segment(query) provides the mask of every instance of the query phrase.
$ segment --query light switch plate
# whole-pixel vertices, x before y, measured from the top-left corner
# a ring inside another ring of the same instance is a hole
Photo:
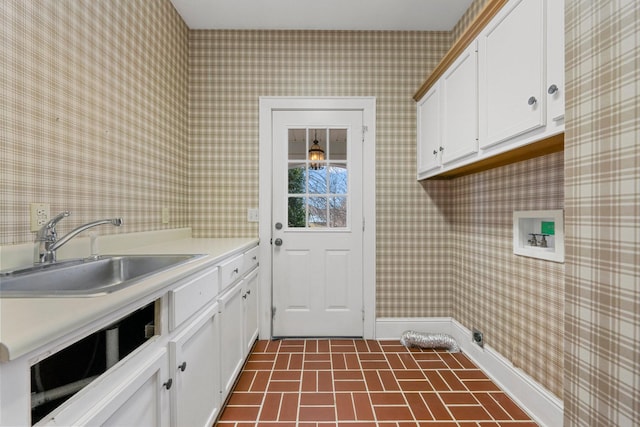
[[[259,210],[255,208],[249,208],[247,211],[247,221],[250,222],[259,222]]]
[[[50,205],[45,203],[30,203],[30,229],[33,233],[37,231],[50,220]]]

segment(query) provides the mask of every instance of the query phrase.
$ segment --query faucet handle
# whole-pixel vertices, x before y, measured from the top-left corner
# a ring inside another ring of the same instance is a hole
[[[59,214],[50,220],[43,228],[54,229],[58,222],[67,217],[70,215],[70,211],[63,211],[63,212]]]

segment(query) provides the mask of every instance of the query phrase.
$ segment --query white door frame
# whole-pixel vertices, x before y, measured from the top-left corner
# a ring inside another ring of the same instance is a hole
[[[375,159],[376,101],[375,97],[259,97],[259,234],[260,244],[259,249],[260,263],[259,286],[259,311],[260,337],[264,339],[272,337],[272,320],[271,316],[272,298],[272,253],[270,241],[272,236],[272,113],[275,110],[363,110],[363,123],[367,130],[364,134],[363,159],[363,214],[364,218],[363,247],[363,334],[365,339],[375,339],[376,235],[376,167]]]

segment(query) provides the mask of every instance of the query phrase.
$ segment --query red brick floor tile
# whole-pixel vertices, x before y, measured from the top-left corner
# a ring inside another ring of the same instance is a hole
[[[484,379],[488,379],[488,378],[485,373],[480,370],[476,369],[467,369],[463,370],[455,370],[454,372],[458,378],[462,380],[469,379],[476,379],[480,380]]]
[[[411,379],[415,380],[420,379],[424,379],[426,378],[424,373],[420,370],[394,370],[393,373],[396,378],[396,379],[400,380],[405,379]]]
[[[373,405],[405,405],[406,403],[403,393],[397,392],[391,392],[393,393],[386,392],[381,393],[370,393],[371,401]]]
[[[343,392],[347,391],[349,392],[362,391],[366,391],[366,386],[364,381],[350,380],[342,380],[338,381],[334,381],[334,387],[336,392]]]
[[[383,384],[384,389],[387,391],[395,391],[400,390],[399,386],[395,378],[395,377],[391,371],[377,371]]]
[[[271,375],[271,381],[290,380],[290,381],[295,380],[301,380],[302,370],[274,370]]]
[[[529,418],[526,413],[511,400],[506,394],[502,393],[491,393],[490,395],[494,398],[509,415],[515,420],[528,420]]]
[[[260,421],[277,421],[279,413],[282,397],[282,393],[274,393],[268,392],[265,397],[263,406],[259,416]]]
[[[337,416],[337,419],[343,421],[352,420],[356,420],[355,408],[352,397],[352,393],[340,393],[336,392],[335,396]]]
[[[356,414],[357,420],[362,420],[366,421],[375,420],[373,412],[372,406],[369,395],[366,393],[352,393]]]
[[[449,387],[437,370],[430,370],[428,371],[424,371],[425,374],[435,391],[450,391]]]
[[[464,392],[452,392],[450,393],[441,393],[440,396],[442,401],[447,405],[460,404],[477,405],[478,401],[476,399],[473,394]]]
[[[451,390],[456,391],[465,391],[467,390],[465,386],[457,377],[453,372],[446,370],[439,370],[438,372],[447,384]]]
[[[399,383],[401,389],[406,392],[417,391],[432,391],[433,389],[431,385],[428,381],[424,380],[402,380],[397,382]]]
[[[250,405],[254,405],[259,406],[262,402],[264,397],[264,393],[259,393],[243,392],[235,391],[230,397],[226,405],[232,405],[236,406],[241,405],[249,406]]]
[[[298,419],[301,421],[332,421],[336,420],[335,407],[319,406],[317,407],[313,406],[303,406],[299,408],[299,412]]]
[[[334,371],[333,374],[334,380],[361,380],[365,377],[363,377],[363,371],[345,370],[343,371]]]
[[[499,387],[489,380],[464,380],[463,383],[469,390],[474,391],[500,391]]]
[[[300,401],[300,405],[307,406],[313,406],[334,405],[334,393],[315,393],[301,393]]]
[[[448,409],[456,420],[472,420],[476,421],[487,420],[492,420],[491,416],[482,406],[478,405],[453,405],[448,407]]]
[[[364,371],[364,375],[367,387],[370,392],[383,391],[384,389],[381,381],[377,371]]]
[[[416,393],[405,393],[404,396],[416,420],[432,420],[433,418],[430,412],[420,394]]]
[[[451,420],[453,419],[451,415],[441,400],[437,393],[421,393],[421,395],[433,416],[435,420]]]
[[[414,420],[413,415],[407,406],[374,406],[374,410],[376,417],[377,421],[401,421]]]
[[[228,421],[232,420],[237,421],[253,421],[257,420],[258,414],[260,410],[260,407],[244,407],[228,406],[223,410],[221,417],[221,421]]]
[[[282,401],[280,409],[279,417],[279,421],[296,421],[299,406],[299,394],[295,393],[284,393],[282,397]]]
[[[506,412],[489,394],[485,393],[474,393],[474,396],[492,416],[495,420],[508,420],[511,418]]]
[[[223,427],[337,427],[343,426],[356,427],[532,427],[536,426],[523,411],[462,353],[452,354],[442,350],[407,348],[394,341],[357,340],[347,339],[325,340],[309,340],[257,341],[216,426]]]

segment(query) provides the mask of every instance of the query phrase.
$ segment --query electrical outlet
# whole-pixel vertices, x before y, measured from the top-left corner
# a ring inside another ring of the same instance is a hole
[[[477,329],[473,329],[472,332],[472,338],[473,342],[483,348],[484,346],[484,340],[483,333]]]
[[[50,220],[50,205],[45,203],[30,203],[30,230],[33,232],[37,231]]]
[[[164,224],[168,224],[169,222],[169,208],[167,207],[163,207],[162,210],[162,223]]]
[[[249,208],[247,211],[247,221],[250,222],[259,222],[259,210],[255,208]]]

